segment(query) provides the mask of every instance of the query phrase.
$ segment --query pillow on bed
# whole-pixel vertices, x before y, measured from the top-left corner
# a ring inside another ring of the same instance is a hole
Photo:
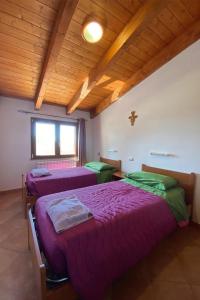
[[[34,177],[41,177],[51,175],[51,174],[47,168],[36,168],[31,170],[31,175]]]
[[[178,182],[173,178],[172,177],[159,174],[155,173],[141,171],[141,172],[128,173],[126,176],[127,177],[143,184],[154,187],[162,191],[165,191],[176,186],[177,186]]]
[[[100,171],[107,170],[111,170],[115,169],[114,167],[108,164],[101,162],[95,161],[91,161],[93,162],[86,163],[85,166]]]

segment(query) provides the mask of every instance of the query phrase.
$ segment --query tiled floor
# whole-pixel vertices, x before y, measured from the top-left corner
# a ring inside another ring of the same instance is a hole
[[[148,257],[113,284],[112,291],[112,300],[192,300],[200,300],[200,226],[191,225],[187,228],[176,232],[171,236],[164,240]],[[31,257],[27,247],[27,228],[23,213],[20,193],[14,192],[9,194],[0,196],[0,300],[35,300],[33,274],[31,264]]]

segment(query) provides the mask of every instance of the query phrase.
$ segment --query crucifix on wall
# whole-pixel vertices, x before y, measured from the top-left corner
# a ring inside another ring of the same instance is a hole
[[[131,121],[131,126],[133,126],[135,122],[136,118],[138,118],[138,116],[137,116],[135,111],[132,111],[130,116],[129,117],[130,123]]]

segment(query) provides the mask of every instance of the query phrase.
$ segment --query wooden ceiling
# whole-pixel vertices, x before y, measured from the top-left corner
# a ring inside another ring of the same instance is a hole
[[[71,114],[76,108],[90,111],[92,116],[97,115],[126,92],[144,79],[188,46],[200,38],[200,0],[78,0],[0,0],[0,94],[10,96],[27,99],[34,101],[38,110],[43,103],[53,103],[66,106],[66,112]],[[82,25],[88,16],[94,16],[105,24],[105,30],[102,40],[95,44],[89,44],[81,37]]]

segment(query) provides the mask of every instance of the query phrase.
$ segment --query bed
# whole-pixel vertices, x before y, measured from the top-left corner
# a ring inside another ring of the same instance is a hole
[[[116,278],[127,270],[131,266],[148,254],[151,249],[163,238],[172,232],[177,229],[177,223],[166,202],[156,195],[149,193],[122,181],[118,181],[79,189],[73,191],[81,201],[89,206],[93,212],[94,218],[87,222],[73,228],[58,235],[56,234],[46,213],[46,207],[55,197],[66,196],[72,191],[64,192],[60,194],[52,195],[40,198],[36,206],[37,233],[39,237],[41,247],[51,266],[55,273],[63,274],[71,279],[68,282],[53,289],[46,288],[46,270],[41,256],[31,211],[29,209],[29,242],[33,255],[33,260],[35,267],[39,294],[37,299],[51,299],[52,296],[56,299],[78,299],[78,293],[84,299],[94,299],[98,300],[103,299],[102,291]],[[194,189],[194,174],[189,174],[150,167],[143,164],[142,170],[171,176],[175,178],[179,181],[180,186],[184,188],[186,202],[190,205],[192,204]],[[45,236],[48,236],[48,243]]]
[[[26,176],[26,181],[24,185],[24,179],[22,179],[22,193],[24,200],[25,213],[27,207],[27,203],[35,204],[36,199],[42,196],[69,190],[88,186],[106,182],[111,180],[113,172],[121,170],[121,160],[113,160],[100,157],[100,162],[108,164],[115,168],[111,170],[96,170],[95,168],[87,167],[77,167],[73,168],[59,169],[51,170],[51,175],[35,178],[32,175],[29,171]]]

